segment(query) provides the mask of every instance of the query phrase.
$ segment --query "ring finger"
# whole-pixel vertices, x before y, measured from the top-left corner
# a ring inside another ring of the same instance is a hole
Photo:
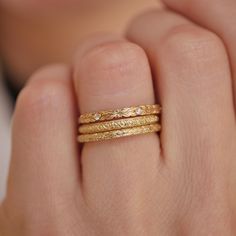
[[[101,219],[116,222],[118,219],[111,219],[112,216],[124,216],[123,219],[124,224],[130,221],[124,218],[136,213],[137,205],[140,204],[140,199],[145,198],[145,194],[152,189],[152,185],[155,180],[159,158],[159,140],[157,135],[153,133],[151,134],[135,136],[100,142],[90,143],[86,143],[83,148],[81,161],[82,165],[83,181],[83,189],[86,201],[95,211]],[[80,112],[83,113],[134,106],[145,104],[155,104],[155,99],[151,75],[148,61],[143,50],[139,47],[122,39],[115,38],[111,40],[108,36],[104,36],[104,40],[98,39],[81,46],[75,61],[75,69],[74,77]],[[115,205],[119,202],[119,208]],[[113,210],[113,214],[108,213]]]

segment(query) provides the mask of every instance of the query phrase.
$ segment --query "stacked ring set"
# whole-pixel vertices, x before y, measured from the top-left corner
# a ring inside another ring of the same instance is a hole
[[[158,123],[159,119],[158,114],[162,113],[161,112],[161,106],[156,104],[154,105],[144,105],[133,107],[111,110],[82,114],[79,118],[79,130],[78,141],[82,143],[100,141],[123,137],[149,133],[158,132],[161,130],[161,125]]]

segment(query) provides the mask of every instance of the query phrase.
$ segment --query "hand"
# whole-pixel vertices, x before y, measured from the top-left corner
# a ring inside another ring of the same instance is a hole
[[[236,159],[236,134],[233,77],[230,71],[234,72],[234,31],[224,17],[217,17],[217,9],[212,0],[208,5],[211,19],[207,19],[200,7],[202,1],[196,0],[191,1],[194,8],[187,7],[187,1],[166,1],[169,5],[202,25],[198,25],[172,11],[162,10],[150,12],[134,20],[128,31],[128,37],[131,42],[115,36],[106,35],[93,38],[81,45],[72,68],[60,65],[49,67],[37,72],[23,91],[18,100],[14,117],[12,159],[7,195],[0,212],[2,235],[43,235],[47,236],[72,235],[159,235],[163,236],[168,235],[211,235],[218,236],[235,234],[236,210]],[[155,103],[155,99],[163,105],[161,137],[154,134],[144,135],[97,143],[90,143],[78,148],[76,141],[77,119],[78,113],[104,109]],[[222,3],[221,13],[228,16],[236,6],[227,9],[226,2]],[[230,62],[227,55],[226,46],[230,56]]]

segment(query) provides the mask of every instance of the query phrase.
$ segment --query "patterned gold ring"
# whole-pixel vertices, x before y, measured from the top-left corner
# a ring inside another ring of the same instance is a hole
[[[100,141],[118,138],[123,137],[131,136],[135,135],[146,134],[160,131],[161,127],[160,124],[156,123],[155,124],[145,125],[146,126],[141,126],[130,128],[125,129],[115,130],[105,132],[89,134],[82,134],[78,136],[78,141],[82,143],[91,142]]]
[[[79,128],[79,132],[82,134],[87,134],[104,132],[109,131],[122,129],[126,128],[130,128],[140,126],[151,124],[158,122],[159,119],[157,115],[146,115],[148,116],[143,116],[137,117],[127,118],[116,120],[107,121],[96,123],[81,125]]]
[[[98,122],[102,121],[106,121],[116,119],[127,118],[132,117],[149,115],[158,114],[161,112],[161,106],[157,104],[153,105],[143,105],[134,107],[124,108],[113,110],[101,111],[83,114],[79,117],[79,123],[82,124]]]

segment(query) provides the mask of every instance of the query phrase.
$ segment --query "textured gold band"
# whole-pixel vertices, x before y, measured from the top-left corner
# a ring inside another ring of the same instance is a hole
[[[106,121],[110,120],[117,119],[132,117],[150,115],[155,114],[159,114],[161,111],[161,106],[156,104],[154,105],[144,105],[133,107],[119,109],[113,110],[101,111],[83,114],[79,117],[79,123],[81,124],[92,123],[102,121]]]
[[[129,128],[146,125],[151,124],[158,122],[159,119],[157,115],[150,115],[146,116],[142,116],[138,117],[127,118],[116,120],[106,121],[97,123],[81,125],[79,128],[79,132],[82,134],[87,134],[104,132],[108,131],[124,129],[125,128]]]
[[[110,131],[99,133],[87,134],[83,134],[78,136],[78,141],[82,143],[91,142],[100,141],[118,138],[123,137],[131,136],[136,135],[151,133],[160,131],[161,127],[160,124],[156,123],[154,124],[153,124],[142,126],[124,129]]]

